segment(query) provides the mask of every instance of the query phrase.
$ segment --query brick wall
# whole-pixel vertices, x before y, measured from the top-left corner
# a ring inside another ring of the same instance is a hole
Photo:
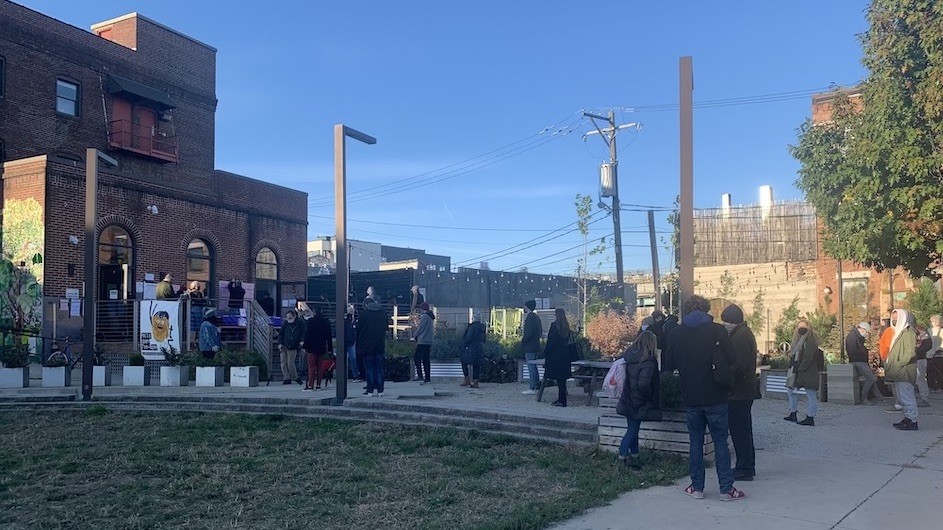
[[[306,275],[305,247],[306,223],[295,220],[264,217],[245,208],[223,206],[209,197],[175,188],[141,183],[127,176],[101,172],[99,194],[99,229],[110,224],[119,224],[131,234],[135,247],[133,271],[135,281],[143,281],[146,273],[170,272],[181,284],[186,277],[186,251],[191,239],[200,238],[207,242],[214,252],[217,282],[235,277],[249,281],[254,280],[254,261],[256,253],[264,246],[271,246],[279,259],[281,280],[302,282]],[[66,287],[79,287],[84,277],[84,168],[54,161],[48,164],[46,247],[47,255],[45,295],[63,297]],[[69,242],[69,235],[78,236],[79,242],[76,246]],[[156,215],[146,210],[151,204],[159,207]],[[259,195],[257,202],[264,203],[272,200]],[[70,263],[74,268],[72,277],[68,273]]]
[[[5,140],[8,160],[52,153],[80,156],[86,147],[107,148],[106,123],[113,114],[113,98],[104,88],[109,74],[121,75],[168,94],[179,105],[170,111],[172,122],[159,124],[177,137],[180,163],[173,165],[157,163],[120,150],[110,151],[125,167],[177,182],[207,179],[215,164],[215,50],[146,19],[127,19],[137,27],[135,33],[141,45],[136,51],[7,1],[0,0],[0,55],[4,55],[6,66],[5,98],[0,99],[0,138]],[[55,110],[57,77],[80,85],[80,117],[59,115]]]

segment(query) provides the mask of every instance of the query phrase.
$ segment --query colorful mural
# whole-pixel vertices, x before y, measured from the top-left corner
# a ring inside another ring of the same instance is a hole
[[[30,198],[22,200],[8,198],[4,203],[2,233],[2,261],[0,261],[0,327],[5,332],[16,332],[30,334],[39,334],[42,327],[43,278],[44,268],[43,258],[45,229],[43,207],[37,200]]]

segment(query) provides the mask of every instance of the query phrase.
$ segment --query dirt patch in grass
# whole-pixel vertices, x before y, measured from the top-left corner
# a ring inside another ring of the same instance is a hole
[[[540,528],[611,500],[624,491],[672,482],[686,473],[685,460],[652,456],[641,473],[628,472],[616,463],[614,456],[589,450],[459,430],[302,419],[290,417],[224,414],[110,413],[97,409],[91,412],[0,413],[0,528],[23,528],[243,528],[526,529]]]

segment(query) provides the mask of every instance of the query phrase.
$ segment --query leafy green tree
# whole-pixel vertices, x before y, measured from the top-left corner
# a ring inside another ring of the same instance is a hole
[[[817,334],[820,340],[820,345],[823,349],[836,350],[840,348],[839,340],[843,338],[837,326],[838,320],[836,315],[828,312],[824,308],[820,307],[813,312],[807,312],[806,317],[812,330]]]
[[[780,318],[774,330],[777,343],[777,347],[784,342],[791,342],[796,325],[800,315],[798,307],[799,298],[797,295],[789,305],[784,309]]]
[[[719,279],[720,287],[717,292],[717,296],[722,299],[732,301],[735,297],[738,291],[735,286],[735,278],[726,269]]]
[[[943,314],[943,299],[933,282],[929,279],[923,278],[918,284],[914,291],[908,294],[907,299],[907,306],[909,310],[914,316],[918,324],[923,327],[929,327],[929,317],[935,314]]]
[[[791,147],[792,154],[801,164],[797,186],[804,191],[826,226],[822,247],[831,255],[881,269],[902,266],[915,276],[936,274],[928,269],[943,257],[943,139],[943,11],[939,3],[926,0],[873,0],[867,14],[869,29],[861,38],[864,54],[863,62],[870,74],[860,86],[861,104],[857,105],[842,92],[835,92],[833,120],[815,126],[809,120],[800,128],[797,144]]]
[[[765,312],[766,310],[764,300],[765,293],[761,287],[754,297],[752,311],[746,319],[746,321],[750,328],[755,334],[759,334],[764,328]]]

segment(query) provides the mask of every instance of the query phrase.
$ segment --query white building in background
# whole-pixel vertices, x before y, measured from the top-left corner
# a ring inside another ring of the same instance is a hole
[[[307,242],[307,254],[309,275],[333,274],[336,266],[336,240],[330,236],[321,236],[314,240]],[[347,240],[350,272],[364,272],[380,270],[381,256],[381,244],[356,240]]]

